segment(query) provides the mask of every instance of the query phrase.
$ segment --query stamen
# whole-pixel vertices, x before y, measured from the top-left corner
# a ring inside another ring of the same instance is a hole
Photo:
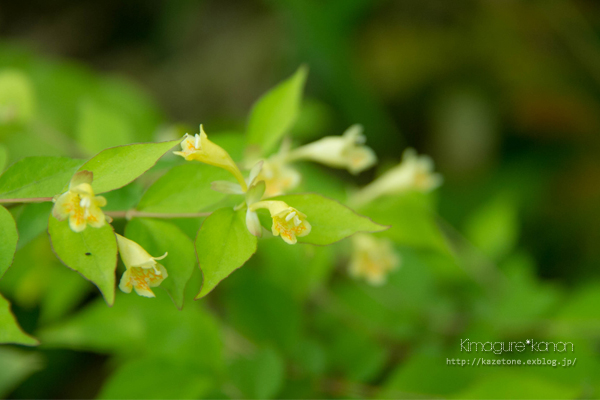
[[[197,133],[195,136],[195,147],[196,149],[200,149],[200,137]]]
[[[285,221],[288,222],[293,218],[296,216],[296,212],[294,211],[290,213],[286,216]]]
[[[80,202],[80,206],[84,208],[89,208],[91,204],[91,200],[90,198],[86,196],[87,197],[82,197]]]
[[[294,218],[294,222],[295,226],[299,226],[301,223],[300,218],[299,220],[298,216],[295,216]]]
[[[161,275],[161,272],[156,268],[156,264],[152,264],[152,268],[153,268],[155,274],[157,275]]]

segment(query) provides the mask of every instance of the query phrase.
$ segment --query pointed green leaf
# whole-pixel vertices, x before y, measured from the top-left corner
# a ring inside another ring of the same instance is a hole
[[[233,362],[230,368],[230,373],[233,381],[236,387],[241,390],[245,398],[254,399],[267,399],[274,398],[280,390],[283,385],[285,376],[285,364],[283,358],[273,349],[269,347],[259,350],[248,358],[244,357],[238,359]]]
[[[181,138],[173,141],[154,143],[141,143],[115,147],[104,150],[92,158],[79,168],[79,171],[87,170],[93,172],[94,176],[93,188],[96,193],[101,193],[113,190],[126,185],[134,180],[151,168],[166,152],[181,142]]]
[[[40,344],[37,340],[22,331],[17,322],[10,309],[10,303],[5,298],[0,295],[0,344],[10,343],[27,345],[31,346]]]
[[[203,297],[211,291],[217,284],[228,276],[236,269],[240,267],[256,252],[257,240],[247,229],[245,221],[245,210],[234,211],[230,208],[222,208],[209,216],[204,222],[198,233],[195,244],[199,262],[203,275],[203,284],[201,290],[196,299]]]
[[[192,213],[204,211],[222,200],[227,196],[212,189],[210,184],[214,181],[230,179],[231,175],[226,170],[203,164],[190,162],[173,168],[160,178],[146,191],[137,207],[139,211],[166,213]]]
[[[15,221],[9,211],[0,205],[0,279],[11,264],[16,250],[18,239],[18,233]]]
[[[167,269],[168,276],[161,285],[169,294],[178,308],[183,308],[185,287],[191,276],[197,261],[193,241],[175,225],[169,222],[145,218],[135,218],[128,223],[125,230],[125,236],[141,245],[151,255],[157,257],[168,251],[168,256],[159,262]]]
[[[53,205],[51,202],[44,202],[40,203],[23,204],[19,212],[13,213],[19,234],[19,240],[17,246],[17,250],[21,249],[25,245],[47,230],[48,216],[50,215]],[[16,208],[15,206],[11,211]]]
[[[5,168],[8,161],[8,152],[5,145],[0,144],[0,173],[1,175],[4,170],[4,168]]]
[[[305,66],[301,66],[293,76],[284,81],[261,97],[254,105],[250,115],[247,131],[247,144],[259,146],[263,154],[270,152],[277,144],[280,139],[291,129],[298,115],[304,86],[309,69]]]
[[[7,346],[3,346],[0,350],[0,398],[6,399],[11,392],[15,389],[29,376],[35,372],[44,368],[44,359],[42,354],[37,352],[33,352],[22,349]]]
[[[42,156],[38,157],[28,157],[20,160],[9,167],[0,177],[0,198],[5,199],[24,198],[51,197],[62,192],[77,168],[82,164],[82,160],[71,159],[66,157],[57,157]]]
[[[407,246],[437,250],[449,255],[449,249],[445,238],[436,221],[436,215],[431,204],[430,196],[424,193],[416,192],[410,192],[399,195],[383,197],[361,209],[363,213],[379,223],[392,225],[390,229],[383,235],[390,238],[396,243]]]
[[[116,239],[112,226],[107,224],[100,228],[87,227],[83,232],[77,233],[72,231],[69,227],[68,221],[59,221],[50,215],[48,229],[53,249],[60,260],[68,267],[78,272],[93,283],[99,288],[108,304],[113,305],[115,293],[115,270],[117,263],[117,248]]]
[[[298,242],[319,245],[328,245],[350,236],[358,232],[379,232],[387,229],[389,227],[383,225],[377,224],[367,217],[358,214],[349,208],[336,201],[317,194],[307,194],[287,195],[274,198],[283,201],[292,207],[305,214],[312,228],[310,233],[306,236],[298,238]]]
[[[47,346],[89,351],[106,354],[117,354],[121,360],[132,356],[139,357],[143,355],[172,359],[192,364],[192,371],[207,370],[218,372],[223,370],[222,337],[220,325],[211,312],[205,311],[201,304],[194,304],[195,307],[186,307],[182,310],[175,312],[171,301],[166,295],[150,299],[132,294],[118,293],[114,307],[108,308],[101,299],[94,300],[69,318],[62,319],[52,325],[43,327],[38,333],[43,343]],[[201,345],[201,356],[197,353]]]

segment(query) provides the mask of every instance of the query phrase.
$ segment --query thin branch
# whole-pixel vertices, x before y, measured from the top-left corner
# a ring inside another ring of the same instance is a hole
[[[22,203],[32,203],[47,202],[52,201],[53,197],[40,197],[36,198],[24,198],[4,199],[0,199],[0,204]]]

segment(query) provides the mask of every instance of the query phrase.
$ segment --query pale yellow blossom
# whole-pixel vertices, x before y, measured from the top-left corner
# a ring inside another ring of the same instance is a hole
[[[302,237],[309,234],[311,230],[311,226],[307,219],[306,215],[282,201],[271,201],[267,200],[255,203],[250,206],[249,210],[255,212],[257,209],[264,208],[268,209],[273,220],[272,229],[272,233],[276,236],[280,235],[285,242],[289,244],[293,244],[297,243],[297,237]]]
[[[75,174],[70,182],[68,191],[54,198],[53,216],[61,221],[68,218],[70,228],[75,232],[81,232],[89,225],[95,228],[101,227],[106,223],[107,218],[100,208],[106,205],[106,199],[102,196],[95,196],[92,186],[93,174],[88,171],[82,171]]]
[[[395,252],[393,248],[392,242],[387,239],[377,238],[373,235],[362,233],[356,233],[352,238],[352,254],[348,268],[351,276],[358,279],[364,279],[369,283],[373,285],[381,285],[385,283],[389,272],[398,268],[400,264],[400,258]]]
[[[167,272],[164,266],[156,262],[156,260],[163,260],[167,255],[167,253],[159,257],[153,257],[148,254],[144,248],[137,243],[120,235],[116,234],[117,242],[120,255],[126,269],[120,281],[119,287],[124,293],[131,293],[133,288],[138,295],[146,297],[156,297],[150,288],[159,286],[168,276]]]
[[[265,181],[266,186],[265,197],[268,198],[284,194],[297,187],[301,181],[301,177],[300,173],[289,165],[284,157],[277,154],[264,161],[261,173],[258,178]]]
[[[443,180],[440,174],[434,172],[434,164],[432,160],[429,156],[423,155],[419,156],[414,149],[408,149],[404,151],[402,162],[397,166],[392,168],[356,193],[351,200],[351,203],[355,205],[361,205],[372,201],[384,195],[395,194],[411,190],[415,190],[423,192],[428,192],[440,186]]]
[[[230,172],[240,184],[244,191],[247,189],[246,184],[239,169],[227,151],[209,140],[204,130],[202,125],[200,125],[200,133],[193,136],[187,135],[181,144],[182,151],[177,151],[173,153],[181,156],[188,161],[194,160],[221,168]]]
[[[354,174],[358,173],[373,166],[377,162],[377,158],[373,150],[365,145],[366,138],[362,133],[363,129],[361,125],[353,125],[345,131],[342,136],[329,136],[295,149],[289,153],[288,160],[309,160],[318,162],[334,168],[344,168]]]

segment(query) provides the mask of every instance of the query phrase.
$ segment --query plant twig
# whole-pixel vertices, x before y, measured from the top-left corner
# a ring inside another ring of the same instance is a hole
[[[39,197],[37,198],[24,198],[4,199],[0,199],[0,204],[23,203],[35,203],[52,201],[53,197]]]

